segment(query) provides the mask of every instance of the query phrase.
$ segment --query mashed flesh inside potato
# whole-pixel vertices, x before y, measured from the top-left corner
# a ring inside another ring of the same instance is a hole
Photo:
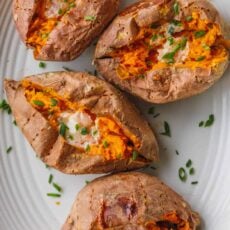
[[[93,155],[102,155],[107,160],[125,159],[132,157],[133,153],[140,145],[138,140],[135,135],[124,130],[122,128],[112,117],[98,116],[85,107],[80,106],[76,103],[70,101],[67,95],[65,98],[61,97],[51,89],[47,88],[42,88],[25,80],[21,83],[25,90],[25,95],[30,104],[47,119],[52,127],[56,128],[63,137],[70,145],[74,146],[83,152]]]
[[[158,26],[151,26],[140,29],[139,33],[132,44],[115,50],[111,53],[111,57],[119,59],[119,65],[117,69],[118,74],[121,79],[126,79],[143,76],[150,71],[169,67],[188,68],[195,68],[199,67],[206,68],[212,67],[214,68],[221,62],[225,61],[228,57],[228,51],[219,41],[223,38],[221,30],[217,24],[209,22],[208,20],[201,19],[199,13],[193,12],[189,19],[183,21],[173,20],[169,22],[163,22]]]

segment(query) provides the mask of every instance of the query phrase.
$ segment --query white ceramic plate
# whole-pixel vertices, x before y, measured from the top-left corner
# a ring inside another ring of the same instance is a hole
[[[155,175],[159,177],[184,197],[190,203],[193,208],[199,212],[202,218],[202,229],[211,230],[230,230],[230,133],[229,135],[230,125],[229,119],[230,115],[230,71],[227,71],[224,77],[212,88],[204,94],[182,101],[166,105],[155,106],[156,110],[161,115],[156,118],[148,114],[148,108],[152,105],[133,99],[157,132],[161,147],[161,161],[156,170],[148,169]],[[12,123],[13,118],[5,113],[0,112],[0,230],[55,230],[60,229],[78,192],[85,184],[85,180],[92,180],[96,175],[74,176],[65,175],[52,169],[47,169],[43,163],[35,156],[34,152],[17,128]],[[47,62],[47,67],[43,69],[39,68],[39,62],[33,59],[32,52],[27,50],[20,40],[12,21],[10,0],[0,0],[0,98],[4,98],[3,87],[4,76],[19,80],[23,76],[49,71],[63,70],[63,66],[78,70],[94,71],[90,61],[95,47],[88,48],[79,59],[66,63]],[[196,172],[186,183],[182,183],[177,176],[179,167],[184,166],[188,159],[192,159]],[[64,193],[60,199],[48,198],[45,193],[56,191],[48,183],[48,178],[51,172],[54,176],[54,181],[58,182],[64,189]],[[213,1],[224,17],[226,21],[230,22],[230,0],[216,0]],[[198,122],[207,119],[210,114],[214,114],[216,119],[214,125],[210,128],[198,128]],[[168,121],[172,131],[172,137],[170,138],[159,135],[163,128],[163,121]],[[10,154],[6,154],[6,149],[10,146],[14,147]],[[135,1],[123,1],[123,7]],[[191,181],[199,181],[198,185],[191,185]],[[175,150],[179,151],[180,155],[176,154]],[[55,204],[60,201],[60,205]]]

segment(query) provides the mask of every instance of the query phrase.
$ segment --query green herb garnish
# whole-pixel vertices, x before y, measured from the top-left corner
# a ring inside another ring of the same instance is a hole
[[[42,62],[39,62],[39,67],[41,68],[45,68],[46,67],[46,63]]]
[[[208,127],[212,126],[215,120],[215,118],[213,114],[211,114],[210,116],[209,114],[209,119],[206,121],[204,126],[207,127]]]
[[[149,114],[153,115],[155,112],[155,107],[150,107],[148,111],[148,115]]]
[[[192,166],[192,161],[193,160],[189,159],[186,164],[186,167],[189,168]]]
[[[159,23],[155,23],[157,22],[153,23],[152,23],[150,27],[153,29],[155,29],[159,27],[160,26]]]
[[[58,197],[61,197],[61,194],[53,193],[47,193],[47,196],[52,197],[56,197],[54,198]]]
[[[84,20],[85,18],[85,21],[95,21],[96,20],[96,16],[92,16],[88,15],[89,16],[85,16]]]
[[[204,30],[199,30],[201,31],[196,31],[194,34],[195,38],[200,38],[204,36],[207,32]]]
[[[195,173],[195,169],[193,168],[192,168],[189,170],[189,174],[192,175],[196,174]]]
[[[187,174],[184,168],[182,167],[178,170],[178,174],[181,181],[186,182],[187,178]]]
[[[103,144],[104,148],[105,148],[109,147],[109,143],[105,140],[104,142],[103,140]]]
[[[63,14],[63,10],[61,9],[59,9],[58,12],[59,15]]]
[[[64,137],[65,137],[66,133],[66,132],[69,128],[68,127],[65,123],[61,122],[60,125],[59,134]]]
[[[87,135],[89,133],[87,129],[87,127],[86,129],[85,127],[81,129],[81,134],[83,135]]]
[[[7,103],[5,99],[4,98],[1,102],[0,100],[0,111],[2,108],[2,110],[7,112],[9,114],[13,113],[12,112],[11,108],[8,103]]]
[[[51,106],[53,106],[53,107],[57,105],[58,103],[58,101],[56,99],[52,98],[51,97],[50,103],[51,101]]]
[[[77,132],[80,128],[80,125],[78,124],[77,125],[76,123],[75,128]]]
[[[199,62],[205,60],[206,57],[205,56],[201,56],[197,58],[196,61]]]
[[[88,153],[90,150],[90,145],[88,143],[85,149]]]
[[[93,136],[95,136],[98,132],[98,130],[94,130],[93,132]]]
[[[186,19],[187,22],[189,22],[193,20],[193,17],[191,16],[187,16]]]
[[[177,150],[176,149],[176,154],[179,155],[179,151]]]
[[[135,161],[138,157],[139,153],[137,151],[133,151],[132,154],[132,160]]]
[[[175,2],[173,6],[173,10],[175,15],[178,15],[179,13],[179,3],[177,2]]]
[[[12,150],[12,146],[11,146],[7,148],[6,153],[9,154]]]
[[[50,184],[51,184],[53,180],[53,175],[51,173],[48,180],[49,185]]]
[[[151,38],[152,41],[156,41],[158,37],[157,33],[156,35],[155,33]]]
[[[174,38],[172,37],[170,37],[167,39],[170,45],[173,45],[174,43]]]
[[[91,182],[87,180],[86,181],[85,179],[85,183],[88,184]]]
[[[160,113],[158,113],[154,115],[153,118],[158,118],[156,117],[160,116]]]
[[[210,46],[209,46],[206,44],[202,44],[202,47],[206,50],[211,50]]]
[[[69,67],[63,66],[62,67],[63,69],[69,72],[73,72],[75,70],[70,69]]]
[[[56,184],[58,183],[53,183],[53,187],[59,192],[62,192],[63,190],[60,185]]]
[[[198,183],[198,181],[194,181],[190,183],[193,185],[197,185]]]
[[[164,121],[164,132],[160,133],[162,135],[166,136],[171,137],[171,130],[169,125],[168,122]]]
[[[13,123],[16,127],[17,125],[16,120],[14,120]]]
[[[44,102],[43,102],[39,100],[33,100],[33,103],[38,106],[41,107],[43,107],[45,105]]]
[[[168,33],[171,35],[173,35],[175,31],[175,28],[172,26],[170,26],[168,30]]]
[[[178,27],[182,26],[182,22],[179,21],[174,19],[174,21],[173,19],[171,23],[176,26],[180,26]]]
[[[199,123],[199,127],[203,127],[204,123],[204,121],[202,121]]]

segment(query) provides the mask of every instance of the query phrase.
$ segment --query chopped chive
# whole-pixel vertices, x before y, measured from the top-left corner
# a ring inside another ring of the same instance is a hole
[[[81,129],[81,134],[83,135],[87,135],[88,133],[87,127],[86,129],[85,127]]]
[[[12,146],[11,146],[7,148],[6,153],[9,154],[12,150]]]
[[[96,16],[92,16],[88,15],[89,16],[85,16],[84,20],[85,18],[85,21],[95,21],[96,20]]]
[[[209,118],[205,123],[204,127],[208,127],[212,126],[215,120],[215,118],[213,114],[209,115]]]
[[[80,125],[78,124],[77,125],[76,123],[75,128],[77,132],[80,128]]]
[[[39,100],[33,100],[33,103],[38,106],[41,107],[43,107],[45,105],[44,102],[43,102]]]
[[[173,19],[171,23],[176,26],[180,26],[178,27],[182,26],[182,22],[179,21],[174,19],[174,21]]]
[[[59,134],[64,137],[65,137],[66,132],[69,128],[65,125],[67,124],[64,124],[62,121],[60,124]]]
[[[57,105],[58,103],[58,101],[56,99],[52,98],[51,98],[50,102],[51,100],[51,106],[53,106],[53,107]]]
[[[85,149],[88,153],[90,150],[90,145],[88,143]]]
[[[168,32],[170,35],[174,34],[175,30],[176,29],[172,26],[170,26],[168,30]]]
[[[157,168],[153,166],[149,167],[153,170],[157,170]]]
[[[206,50],[211,50],[210,46],[206,45],[208,44],[203,44],[202,47]]]
[[[88,184],[91,182],[87,180],[86,181],[85,179],[85,183]]]
[[[94,130],[93,132],[93,136],[97,135],[98,131],[99,130]]]
[[[105,148],[109,147],[109,143],[105,140],[103,143],[104,148]]]
[[[156,35],[155,33],[151,38],[152,41],[156,41],[158,37],[157,33]]]
[[[196,59],[197,62],[205,60],[206,57],[205,56],[201,56]]]
[[[177,2],[175,2],[173,6],[173,10],[175,15],[178,15],[179,13],[179,3]]]
[[[199,123],[199,127],[203,127],[204,123],[204,121],[202,121]]]
[[[60,16],[63,12],[63,10],[61,9],[60,10],[59,8],[58,13]]]
[[[190,183],[193,185],[197,185],[198,183],[198,181],[194,181]]]
[[[168,122],[164,121],[164,132],[160,133],[162,135],[166,136],[171,137],[171,130],[169,125]]]
[[[189,168],[192,166],[192,161],[193,160],[189,159],[186,164],[186,167]]]
[[[170,45],[173,45],[174,43],[174,38],[172,37],[170,37],[167,39]]]
[[[155,107],[150,107],[148,111],[148,115],[149,114],[153,115],[155,112]]]
[[[70,9],[71,8],[73,8],[77,5],[73,2],[69,4]]]
[[[62,192],[64,190],[59,186],[61,185],[56,184],[58,183],[53,183],[53,187],[59,192]]]
[[[178,170],[178,174],[181,181],[186,182],[187,178],[187,174],[184,168],[182,167]]]
[[[200,38],[204,36],[207,32],[204,30],[199,30],[201,31],[196,31],[194,34],[195,38]]]
[[[165,56],[164,54],[162,58],[166,60],[167,60],[168,63],[173,63],[174,61],[174,57],[176,53],[174,52],[168,52],[170,53],[166,53]]]
[[[135,161],[138,157],[139,153],[137,151],[133,151],[132,154],[132,160]]]
[[[186,21],[189,22],[193,20],[193,17],[191,15],[186,17]]]
[[[73,140],[74,139],[73,135],[69,135],[68,138],[68,139]]]
[[[46,164],[45,165],[45,166],[48,170],[50,167]]]
[[[53,180],[53,175],[51,173],[48,180],[49,185],[50,184],[51,184]]]
[[[41,68],[45,68],[46,67],[46,63],[42,62],[39,62],[39,67]]]
[[[69,72],[73,72],[75,70],[73,70],[68,67],[62,66],[63,69]]]
[[[193,168],[192,168],[189,170],[189,174],[192,175],[196,174],[195,173],[195,169]]]
[[[16,127],[17,125],[16,120],[14,120],[13,123]]]
[[[61,197],[61,194],[53,193],[47,193],[47,196],[52,197]]]
[[[157,113],[157,114],[152,117],[154,118],[158,118],[156,117],[160,116],[160,113]]]
[[[176,149],[176,154],[179,155],[179,151],[177,150]]]
[[[0,109],[2,109],[2,110],[7,112],[9,114],[13,113],[12,112],[11,108],[8,103],[7,103],[5,99],[4,98],[1,102],[0,100]]]
[[[153,29],[155,29],[159,27],[160,26],[159,23],[155,23],[157,22],[153,23],[152,23],[150,27]]]

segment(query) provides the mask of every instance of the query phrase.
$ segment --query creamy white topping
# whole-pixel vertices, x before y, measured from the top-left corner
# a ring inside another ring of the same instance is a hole
[[[75,146],[83,148],[87,148],[89,146],[93,144],[97,144],[99,143],[100,135],[98,127],[97,122],[94,122],[90,116],[90,115],[83,111],[79,111],[74,113],[67,112],[63,112],[60,116],[60,117],[59,121],[64,123],[68,128],[65,133],[65,137],[68,143]]]

